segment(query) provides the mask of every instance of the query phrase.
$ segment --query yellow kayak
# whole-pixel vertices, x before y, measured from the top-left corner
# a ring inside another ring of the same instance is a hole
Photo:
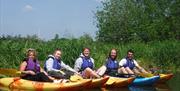
[[[91,84],[91,80],[83,80],[75,82],[61,83],[57,83],[43,82],[31,81],[18,78],[1,78],[0,81],[0,86],[2,87],[6,87],[13,90],[15,89],[22,90],[40,91],[60,91],[58,90],[63,91],[67,90],[76,91],[82,89],[89,84]]]
[[[164,83],[169,80],[173,77],[173,74],[160,74],[160,78],[158,82],[159,83]]]
[[[85,79],[88,80],[92,80],[91,84],[89,84],[86,86],[84,87],[87,88],[92,88],[103,87],[106,82],[109,78],[109,76],[107,76],[105,77],[93,79]],[[77,75],[73,75],[75,76],[71,76],[70,80],[75,82],[78,81],[84,80],[81,76]]]
[[[105,77],[97,79],[92,79],[92,80],[91,84],[86,87],[88,88],[94,88],[103,87],[105,83],[106,83],[109,78],[108,76]]]
[[[110,77],[108,81],[106,82],[105,86],[108,87],[125,87],[132,83],[133,82],[135,78],[131,77],[132,78],[124,78],[114,77]]]

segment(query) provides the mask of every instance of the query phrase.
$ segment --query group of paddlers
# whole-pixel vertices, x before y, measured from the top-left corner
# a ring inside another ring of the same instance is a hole
[[[113,76],[118,77],[122,76],[126,77],[135,76],[136,74],[143,73],[149,73],[141,67],[133,57],[134,52],[132,50],[128,50],[127,52],[127,56],[120,61],[117,61],[117,50],[115,49],[111,49],[107,58],[104,63],[99,69],[95,70],[95,67],[94,60],[90,55],[90,49],[88,48],[83,48],[82,52],[79,57],[79,58],[76,59],[74,66],[74,68],[72,68],[68,65],[67,65],[62,61],[61,56],[62,54],[61,49],[58,49],[54,50],[53,54],[48,56],[44,64],[44,68],[41,68],[37,57],[37,53],[35,49],[30,48],[30,49],[27,50],[26,58],[23,61],[20,66],[20,71],[23,71],[23,74],[21,76],[22,79],[25,79],[35,81],[48,82],[52,82],[56,83],[65,82],[69,80],[60,80],[63,79],[69,79],[70,77],[71,76],[75,74],[80,76],[84,78],[99,78],[104,76],[105,75]]]

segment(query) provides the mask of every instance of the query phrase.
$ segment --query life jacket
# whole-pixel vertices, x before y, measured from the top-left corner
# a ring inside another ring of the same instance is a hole
[[[126,64],[122,65],[125,67],[129,67],[131,70],[135,67],[134,60],[132,59],[130,59],[126,57],[125,60],[126,58]]]
[[[82,66],[81,64],[81,69],[82,71],[89,67],[89,68],[93,69],[93,65],[94,65],[91,59],[92,58],[81,57],[83,61]]]
[[[46,61],[51,58],[53,59],[53,64],[52,68],[55,69],[60,70],[61,68],[61,60],[59,60],[52,56],[48,57],[48,59]],[[45,63],[44,70],[47,71],[46,62]]]
[[[39,60],[28,59],[30,58],[26,59],[27,67],[26,65],[25,71],[26,71],[30,70],[36,72],[34,73],[39,73],[40,71],[40,65],[38,61]]]
[[[118,70],[118,66],[119,68],[118,63],[117,61],[110,58],[109,57],[106,63],[106,66],[108,71],[114,70]]]

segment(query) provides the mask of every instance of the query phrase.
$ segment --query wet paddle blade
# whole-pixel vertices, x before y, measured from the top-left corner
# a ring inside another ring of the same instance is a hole
[[[117,80],[112,77],[110,77],[106,83],[107,85],[111,85]]]
[[[150,77],[155,76],[153,74],[149,73],[140,73],[139,75],[143,77]]]
[[[70,77],[70,81],[76,82],[77,81],[83,80],[84,79],[80,76],[78,75],[74,75]]]
[[[17,76],[21,74],[21,72],[15,69],[9,69],[1,68],[0,70],[0,74],[11,76]]]
[[[62,75],[66,75],[65,74],[63,71],[59,70],[59,71]]]

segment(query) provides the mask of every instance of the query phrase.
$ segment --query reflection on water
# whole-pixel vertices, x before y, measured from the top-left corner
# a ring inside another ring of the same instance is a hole
[[[144,87],[140,86],[133,86],[122,88],[103,88],[89,89],[85,89],[82,91],[174,91],[172,90],[171,89],[168,85],[169,84],[157,84],[159,85],[151,86],[142,86]],[[0,91],[10,91],[10,89],[6,88],[0,87]],[[12,90],[15,91],[17,90]],[[174,90],[177,91],[179,90]]]
[[[86,89],[82,91],[180,91],[180,74],[176,74],[172,79],[165,84],[157,84],[153,86],[142,86],[144,87],[140,86],[132,86],[124,88],[104,88],[90,89]],[[10,90],[8,88],[4,88],[0,87],[0,91],[6,91]]]
[[[153,86],[130,86],[129,89],[131,91],[157,91],[155,87]]]
[[[130,90],[126,87],[122,88],[107,88],[104,90],[101,91],[128,91]]]
[[[168,84],[156,84],[155,86],[157,91],[172,91]]]
[[[122,88],[103,88],[89,89],[85,89],[82,91],[180,91],[178,89],[174,90],[171,90],[171,89],[168,84],[157,84],[159,85],[151,86],[133,86]],[[10,91],[10,89],[6,88],[0,87],[0,91]],[[12,91],[16,91],[18,90],[14,90]]]
[[[167,83],[169,87],[171,90],[172,91],[180,91],[180,73],[176,73],[173,78],[169,81]]]

